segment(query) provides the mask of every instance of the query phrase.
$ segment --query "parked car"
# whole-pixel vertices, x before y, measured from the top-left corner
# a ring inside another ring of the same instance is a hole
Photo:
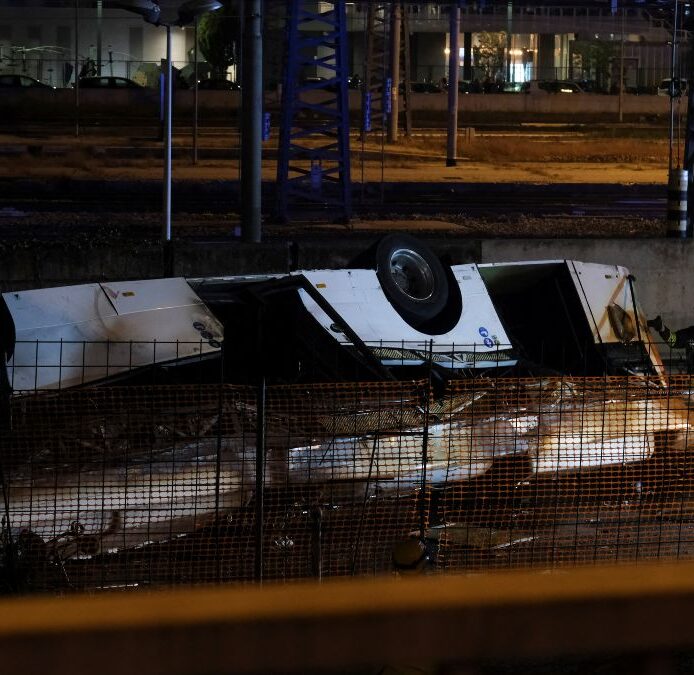
[[[210,78],[204,79],[198,82],[198,89],[205,90],[216,90],[220,91],[224,90],[229,91],[237,91],[241,89],[241,85],[234,81],[219,77]]]
[[[0,77],[0,88],[27,88],[50,89],[55,89],[55,88],[32,77],[18,74],[2,74]]]
[[[659,84],[657,88],[657,96],[667,96],[678,97],[687,93],[688,83],[686,79],[682,78],[664,78]]]
[[[471,87],[472,83],[468,80],[460,79],[458,83],[458,89],[459,93],[463,94],[467,94],[471,93]]]
[[[584,93],[604,94],[608,94],[608,91],[605,85],[600,84],[597,80],[585,79],[575,80],[573,81],[581,88]]]
[[[503,86],[503,93],[520,93],[524,91],[524,87],[525,83],[521,82],[505,82]]]
[[[436,94],[440,93],[444,93],[445,90],[439,85],[435,83],[431,82],[412,82],[410,86],[413,93],[432,93]]]
[[[143,86],[128,78],[115,76],[98,76],[94,77],[85,77],[79,79],[79,88],[90,88],[100,89],[104,88],[111,89],[117,89],[134,88],[139,89]]]
[[[301,79],[300,86],[309,90],[336,92],[338,88],[338,81],[334,77],[332,80],[328,78],[320,76],[306,76]]]
[[[584,93],[583,89],[576,82],[553,80],[534,80],[523,83],[522,91],[527,94],[563,94]]]

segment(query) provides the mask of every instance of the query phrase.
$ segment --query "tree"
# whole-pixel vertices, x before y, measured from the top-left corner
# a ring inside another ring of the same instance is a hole
[[[474,49],[476,65],[484,69],[485,75],[493,80],[499,73],[503,72],[504,62],[504,56],[506,45],[506,32],[481,32],[478,37],[478,45]]]
[[[595,79],[597,88],[603,90],[607,90],[613,58],[616,58],[616,43],[604,41],[575,41],[571,42],[572,62],[575,68],[579,63],[584,79]]]
[[[237,59],[239,34],[238,3],[233,0],[226,0],[222,9],[205,15],[199,20],[198,33],[198,42],[200,50],[206,60],[210,65],[214,76],[225,77],[229,66],[236,64]]]

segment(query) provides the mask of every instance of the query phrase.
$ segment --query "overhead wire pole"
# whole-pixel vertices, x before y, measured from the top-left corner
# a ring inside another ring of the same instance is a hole
[[[80,122],[79,107],[80,102],[79,99],[79,0],[75,0],[74,9],[75,32],[74,53],[74,96],[75,118],[75,136],[79,136],[79,126]]]
[[[365,30],[365,45],[364,81],[362,87],[362,126],[361,130],[362,150],[368,134],[378,134],[381,147],[381,160],[380,201],[384,199],[384,142],[387,129],[388,103],[386,99],[386,82],[388,70],[387,60],[388,56],[388,36],[389,18],[388,7],[383,3],[368,3]],[[365,193],[364,158],[362,153],[362,199]]]
[[[398,141],[399,108],[399,90],[400,68],[401,34],[402,9],[400,1],[396,1],[391,4],[390,55],[391,103],[390,107],[391,111],[388,122],[388,142],[393,143]]]
[[[241,219],[242,237],[245,242],[260,243],[262,234],[261,194],[262,180],[262,136],[263,114],[263,77],[262,0],[246,0],[244,11],[244,26],[242,50],[242,122],[241,145]]]
[[[687,116],[685,132],[684,169],[688,171],[688,195],[694,196],[694,82],[694,40],[691,32],[689,42],[688,67],[687,82],[689,83],[687,94]],[[687,205],[687,237],[692,237],[694,226],[694,199],[689,198]]]
[[[292,209],[318,209],[330,213],[337,221],[349,222],[352,204],[349,140],[347,21],[345,0],[327,0],[317,3],[313,0],[289,0],[287,17],[287,40],[277,172],[277,217],[287,223]],[[326,73],[326,78],[310,75],[307,80],[306,73]]]
[[[238,59],[236,67],[237,80],[243,92],[243,50],[244,38],[245,16],[245,4],[243,0],[239,4],[239,42],[241,47],[238,51]],[[241,180],[241,158],[240,153],[243,146],[243,132],[242,123],[238,118],[239,113],[237,110],[238,142],[239,153],[237,167],[239,184]],[[243,102],[243,93],[240,98]]]
[[[669,147],[668,168],[669,172],[673,168],[672,164],[673,154],[674,112],[674,89],[675,83],[676,61],[677,24],[678,20],[678,0],[675,0],[674,6],[673,26],[671,48],[670,79],[670,104]]]
[[[199,18],[196,14],[194,21],[194,101],[193,124],[193,163],[194,165],[198,163],[198,107],[199,103],[198,70],[198,28]]]
[[[622,6],[621,17],[622,15],[622,25],[619,55],[619,121],[624,122],[624,13],[627,10]]]
[[[447,140],[447,151],[446,166],[451,167],[456,166],[457,142],[458,107],[459,61],[460,8],[458,0],[452,0],[450,8],[448,70],[448,117]]]
[[[97,30],[96,39],[96,61],[97,75],[101,76],[102,72],[102,30],[103,8],[103,0],[97,0],[96,5]]]
[[[172,164],[172,83],[171,42],[171,26],[166,24],[166,49],[165,92],[164,96],[165,114],[164,173],[163,208],[163,227],[162,238],[165,249],[165,268],[167,276],[172,274],[171,245],[171,186]]]
[[[506,82],[512,82],[512,31],[513,9],[513,5],[512,0],[508,0],[507,5],[507,19],[506,42]]]
[[[411,81],[412,83],[411,72],[410,39],[409,20],[409,14],[405,3],[401,3],[401,63],[403,74],[403,97],[401,102],[401,106],[404,110],[405,132],[406,136],[411,137],[412,131]]]

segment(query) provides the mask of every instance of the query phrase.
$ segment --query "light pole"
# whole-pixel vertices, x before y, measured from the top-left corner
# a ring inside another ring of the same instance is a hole
[[[193,164],[197,164],[198,160],[198,102],[199,104],[198,72],[198,16],[196,16],[194,22],[194,109],[193,132]]]
[[[74,9],[74,16],[75,32],[74,51],[74,98],[75,120],[75,136],[79,137],[79,50],[79,0],[75,0]]]
[[[172,145],[172,85],[171,26],[182,26],[192,23],[202,14],[220,9],[223,4],[217,0],[190,0],[181,5],[178,9],[178,20],[165,22],[160,19],[160,6],[153,0],[124,0],[115,4],[116,6],[139,15],[148,23],[158,26],[163,26],[166,30],[166,56],[164,106],[164,167],[162,240],[164,245],[165,263],[165,275],[170,276],[173,272],[173,261],[171,253],[171,167]]]

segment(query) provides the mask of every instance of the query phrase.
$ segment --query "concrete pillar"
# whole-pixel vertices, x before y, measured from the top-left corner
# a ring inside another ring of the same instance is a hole
[[[537,49],[537,79],[548,79],[552,80],[556,78],[555,65],[555,33],[542,33],[538,34]]]

